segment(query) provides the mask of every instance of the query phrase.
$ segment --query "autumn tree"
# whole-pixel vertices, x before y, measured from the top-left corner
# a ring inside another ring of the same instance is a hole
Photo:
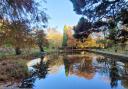
[[[65,25],[64,27],[63,40],[62,46],[65,47],[73,47],[71,48],[76,47],[76,40],[73,35],[74,33],[73,28],[74,27],[70,26]]]
[[[81,48],[92,48],[99,47],[99,46],[96,41],[96,38],[93,38],[92,34],[91,33],[88,37],[83,39],[84,40],[86,41],[82,42],[80,40],[75,43],[77,44],[76,47]]]
[[[37,30],[35,36],[36,43],[40,50],[40,52],[44,52],[44,48],[42,47],[48,46],[48,40],[46,38],[46,33],[45,35],[44,30]]]
[[[63,40],[62,36],[63,37],[62,33],[61,33],[56,29],[58,28],[48,28],[47,31],[47,37],[49,44],[49,48],[58,48],[62,46],[62,38]]]
[[[32,47],[34,46],[34,40],[30,33],[28,26],[23,22],[19,21],[16,21],[12,23],[6,22],[6,24],[5,24],[1,27],[2,29],[0,31],[1,35],[0,36],[0,40],[3,46],[4,45],[8,44],[10,45],[15,49],[16,55],[22,54],[21,53],[21,48]]]
[[[46,27],[47,23],[47,14],[45,12],[45,8],[43,8],[42,3],[46,2],[44,0],[40,1],[32,0],[1,0],[0,3],[0,25],[1,23],[0,34],[1,40],[0,40],[1,45],[7,43],[11,44],[14,48],[16,51],[16,55],[21,54],[21,50],[19,49],[26,47],[29,43],[30,48],[33,43],[34,39],[33,38],[30,34],[31,28],[36,27],[34,28]],[[43,9],[40,9],[41,8]]]
[[[73,31],[72,27],[68,30],[67,31],[67,38],[68,36],[67,45],[68,47],[72,47],[72,48],[76,47],[76,40],[73,35],[74,31]]]

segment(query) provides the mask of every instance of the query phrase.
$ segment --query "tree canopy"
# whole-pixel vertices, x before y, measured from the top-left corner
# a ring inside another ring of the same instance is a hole
[[[95,20],[100,19],[104,17],[113,16],[117,15],[122,9],[127,9],[128,7],[128,1],[126,0],[70,0],[73,4],[74,10],[77,14],[84,15],[90,19],[91,20]]]
[[[81,17],[80,20],[76,26],[75,25],[74,30],[75,32],[74,37],[78,39],[83,39],[84,37],[87,38],[89,34],[93,32],[97,32],[101,31],[100,28],[104,26],[105,27],[110,30],[112,29],[116,29],[115,31],[117,31],[116,33],[116,37],[113,38],[115,38],[119,37],[117,38],[123,37],[125,39],[127,38],[128,32],[127,33],[126,29],[128,26],[128,1],[126,0],[69,0],[72,2],[74,9],[74,10],[77,14],[82,15],[82,19]],[[122,28],[117,28],[119,22],[122,22],[121,26],[122,25],[124,26],[122,30]]]
[[[37,25],[39,24],[36,24],[36,23],[40,22],[40,24],[42,23],[46,23],[47,21],[47,16],[43,7],[41,4],[42,4],[44,0],[41,1],[41,2],[35,0],[1,0],[0,3],[0,19],[12,22],[19,20],[21,20],[27,23],[27,24],[33,24],[34,27],[35,24]],[[40,8],[41,6],[41,10]],[[29,25],[31,26],[33,26],[31,25]]]

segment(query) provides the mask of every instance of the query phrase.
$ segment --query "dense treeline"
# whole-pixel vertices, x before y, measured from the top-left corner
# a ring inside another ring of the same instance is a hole
[[[34,0],[1,0],[0,3],[0,46],[7,46],[11,47],[15,49],[16,55],[22,54],[21,53],[21,49],[25,48],[29,48],[37,46],[40,48],[40,51],[44,51],[42,47],[48,43],[46,38],[45,35],[44,31],[42,29],[47,26],[47,22],[48,22],[47,18],[48,18],[47,14],[45,12],[45,8],[44,10],[42,4],[46,2],[43,0],[41,2]],[[42,9],[40,9],[41,7]]]

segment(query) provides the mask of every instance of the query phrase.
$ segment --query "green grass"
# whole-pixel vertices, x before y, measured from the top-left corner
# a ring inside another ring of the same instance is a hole
[[[31,55],[36,56],[38,56],[39,52],[39,50],[38,49],[34,49],[34,48],[30,50],[22,50],[22,51],[21,55],[18,55],[19,56],[22,57]],[[15,55],[15,51],[0,51],[0,59],[8,58],[11,57],[9,58],[16,57],[17,57],[17,55]]]
[[[128,47],[125,47],[125,48],[118,45],[119,46],[115,46],[109,47],[105,49],[99,49],[99,50],[108,52],[120,54],[128,55],[128,50],[127,49]]]
[[[11,55],[15,55],[15,53],[13,52],[2,52],[1,50],[0,55],[0,57],[10,56]]]

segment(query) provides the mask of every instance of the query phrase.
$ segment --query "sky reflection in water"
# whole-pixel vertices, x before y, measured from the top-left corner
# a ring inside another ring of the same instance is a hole
[[[28,86],[29,88],[38,89],[113,89],[111,88],[118,89],[123,89],[128,88],[128,62],[125,62],[125,65],[124,63],[119,61],[116,58],[116,62],[114,59],[104,57],[89,53],[87,53],[84,55],[62,55],[57,56],[53,54],[52,55],[48,55],[46,56],[48,60],[49,60],[47,64],[42,63],[40,64],[42,65],[38,64],[38,67],[33,67],[37,70],[34,74],[33,77],[32,81],[33,79],[32,85]],[[48,66],[44,68],[45,67],[39,68],[42,66],[43,66],[46,65]],[[32,76],[28,78],[31,79],[32,77]]]

